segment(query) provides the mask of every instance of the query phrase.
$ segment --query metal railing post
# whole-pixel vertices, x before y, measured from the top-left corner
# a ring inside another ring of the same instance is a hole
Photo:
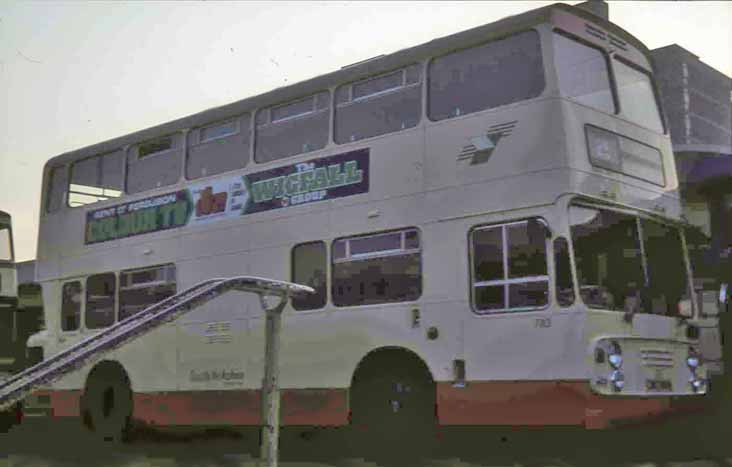
[[[282,312],[287,302],[288,296],[280,297],[280,303],[270,309],[266,306],[264,298],[259,295],[266,313],[265,344],[265,362],[264,375],[261,394],[262,398],[263,420],[262,433],[261,458],[265,467],[278,467],[280,397],[279,386],[279,360],[281,325]]]

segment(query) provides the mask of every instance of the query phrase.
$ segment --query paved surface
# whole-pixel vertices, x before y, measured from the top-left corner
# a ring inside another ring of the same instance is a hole
[[[732,466],[732,431],[719,433],[722,443],[707,443],[713,431],[705,432],[695,425],[683,428],[680,435],[661,432],[650,427],[604,433],[562,428],[523,430],[457,428],[445,430],[436,438],[430,458],[410,461],[398,460],[398,453],[379,453],[372,459],[351,458],[344,449],[346,438],[353,434],[340,429],[305,430],[296,428],[283,430],[281,442],[281,467],[698,467],[715,467]],[[67,467],[96,466],[125,467],[259,467],[255,456],[258,439],[255,430],[240,432],[186,432],[163,434],[152,431],[137,431],[130,444],[112,445],[96,441],[74,421],[54,422],[29,421],[0,436],[0,467]]]

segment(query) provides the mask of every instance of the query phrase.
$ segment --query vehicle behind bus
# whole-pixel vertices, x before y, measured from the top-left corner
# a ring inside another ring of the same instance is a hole
[[[24,345],[19,348],[14,343],[17,312],[17,282],[13,250],[10,214],[0,211],[0,381],[9,377],[16,371],[18,350],[24,354]],[[19,421],[20,408],[16,408],[0,412],[0,433],[5,431],[14,423]]]
[[[11,218],[9,214],[0,211],[0,379],[8,375],[11,371],[15,362],[10,347],[13,336],[13,327],[15,314],[17,310],[17,281],[13,250],[11,224]]]
[[[42,327],[43,314],[40,285],[34,283],[18,284],[17,272],[14,254],[11,215],[0,211],[0,381],[9,377],[42,360],[37,350],[26,349],[26,344],[28,337],[38,332]],[[11,425],[19,421],[22,408],[18,405],[11,409],[0,413],[0,432],[5,430]]]

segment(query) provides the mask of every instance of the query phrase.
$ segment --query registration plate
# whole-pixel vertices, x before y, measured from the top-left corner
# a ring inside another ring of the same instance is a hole
[[[672,384],[670,380],[660,379],[646,379],[646,389],[649,391],[672,391]]]

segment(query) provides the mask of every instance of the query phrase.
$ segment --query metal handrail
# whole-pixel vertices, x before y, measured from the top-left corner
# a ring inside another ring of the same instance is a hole
[[[231,290],[246,291],[256,293],[262,298],[266,296],[278,296],[284,299],[294,294],[314,292],[312,288],[293,283],[251,276],[240,276],[231,278],[220,278],[207,280],[147,308],[139,313],[126,318],[107,329],[86,339],[42,362],[16,375],[0,384],[0,410],[8,407],[26,397],[40,386],[48,384],[94,360],[100,359],[103,355],[152,330]]]

